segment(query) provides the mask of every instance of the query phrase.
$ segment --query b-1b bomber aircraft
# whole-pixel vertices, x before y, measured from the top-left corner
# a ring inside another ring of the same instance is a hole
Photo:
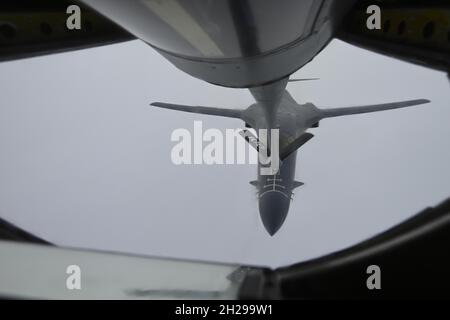
[[[310,140],[314,135],[306,130],[319,126],[319,122],[323,119],[333,117],[388,110],[413,106],[428,103],[429,100],[421,99],[381,104],[352,107],[336,108],[318,108],[313,103],[298,104],[286,89],[288,81],[308,80],[310,79],[291,79],[285,78],[277,82],[249,89],[256,102],[244,110],[229,109],[199,106],[190,106],[157,102],[152,103],[153,106],[180,111],[242,119],[247,126],[253,128],[257,133],[261,129],[266,129],[268,133],[272,129],[279,129],[279,169],[272,175],[261,175],[261,162],[258,162],[258,179],[250,182],[258,191],[259,210],[261,219],[266,230],[272,236],[280,229],[287,216],[294,189],[303,185],[303,183],[295,180],[296,157],[297,149]],[[271,141],[269,135],[264,149],[270,149]]]

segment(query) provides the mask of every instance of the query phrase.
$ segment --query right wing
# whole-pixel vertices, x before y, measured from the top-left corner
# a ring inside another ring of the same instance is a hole
[[[241,119],[242,110],[230,109],[216,108],[212,107],[194,106],[183,105],[173,104],[159,102],[150,103],[152,106],[179,111],[194,113],[204,114],[218,116],[226,117],[235,118]]]
[[[365,113],[382,111],[413,106],[423,104],[429,103],[431,100],[423,99],[416,99],[418,100],[413,100],[398,102],[381,104],[361,106],[351,107],[338,108],[320,109],[321,114],[321,118],[335,117],[340,116],[358,114]]]

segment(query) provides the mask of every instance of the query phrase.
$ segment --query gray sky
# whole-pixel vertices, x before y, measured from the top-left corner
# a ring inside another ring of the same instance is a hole
[[[315,257],[352,245],[402,221],[429,205],[435,205],[450,195],[450,125],[450,84],[443,73],[401,62],[334,41],[312,62],[293,77],[321,77],[319,81],[289,84],[288,89],[300,103],[311,102],[320,107],[337,107],[422,98],[433,100],[431,104],[387,112],[323,120],[318,129],[310,129],[316,136],[298,151],[296,177],[306,185],[297,189],[286,222],[273,238],[267,234],[259,218],[255,190],[248,182],[255,179],[256,167],[251,165],[217,166],[174,166],[170,159],[170,133],[177,128],[193,129],[193,120],[203,120],[203,128],[237,128],[243,125],[241,121],[151,108],[148,103],[158,101],[236,108],[245,108],[254,101],[246,90],[222,88],[197,80],[178,70],[141,41],[0,64],[0,216],[50,241],[63,245],[163,256],[273,266],[279,266]]]

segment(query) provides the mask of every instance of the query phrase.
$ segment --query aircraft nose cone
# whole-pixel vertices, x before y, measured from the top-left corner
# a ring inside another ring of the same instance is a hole
[[[259,202],[259,209],[261,218],[264,226],[268,233],[272,236],[280,229],[286,218],[289,208],[290,200],[280,193],[276,192],[268,192],[260,197]]]

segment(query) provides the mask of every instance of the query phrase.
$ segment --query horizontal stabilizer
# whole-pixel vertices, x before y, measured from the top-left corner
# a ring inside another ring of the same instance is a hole
[[[303,182],[295,181],[293,183],[293,189],[297,188],[298,187],[303,186],[304,184]]]
[[[321,118],[335,117],[348,115],[365,113],[382,111],[413,106],[423,104],[429,103],[431,101],[426,99],[416,99],[418,100],[413,100],[398,102],[389,103],[373,105],[360,106],[339,108],[324,109],[320,109],[321,113]]]
[[[294,140],[294,141],[285,147],[281,149],[280,150],[280,159],[283,160],[287,157],[293,152],[299,148],[307,142],[312,138],[315,136],[309,132],[305,132]]]
[[[303,78],[301,79],[289,79],[288,82],[295,82],[304,81],[319,80],[319,78]]]
[[[150,103],[152,106],[179,111],[194,113],[205,114],[210,115],[227,117],[234,118],[241,118],[242,110],[230,109],[216,108],[212,107],[196,106],[181,105],[177,104],[172,104],[159,102]]]

